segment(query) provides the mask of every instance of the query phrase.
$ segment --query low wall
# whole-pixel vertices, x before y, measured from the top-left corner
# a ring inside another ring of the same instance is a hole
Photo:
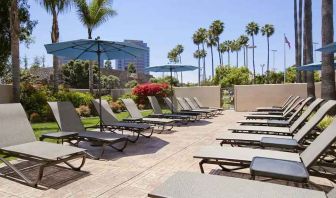
[[[13,101],[12,89],[12,85],[0,85],[0,104],[5,103],[9,103]]]
[[[220,87],[218,86],[203,86],[201,87],[176,87],[174,88],[175,96],[178,97],[198,97],[204,106],[219,107],[220,107]]]
[[[234,93],[235,111],[254,111],[258,107],[278,105],[281,105],[285,99],[290,95],[298,96],[303,97],[307,97],[307,87],[306,83],[295,83],[291,84],[274,84],[252,85],[238,85],[234,86]],[[316,97],[321,97],[321,83],[315,83]]]
[[[112,89],[111,91],[111,95],[114,101],[115,100],[119,98],[119,97],[127,93],[131,93],[132,89]]]

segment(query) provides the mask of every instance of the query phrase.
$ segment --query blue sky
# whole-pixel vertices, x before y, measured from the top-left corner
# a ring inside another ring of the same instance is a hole
[[[200,27],[208,28],[212,21],[218,19],[224,22],[225,26],[224,32],[221,36],[221,41],[235,39],[245,32],[245,25],[253,20],[262,26],[267,23],[272,23],[275,27],[275,33],[270,39],[270,48],[278,50],[276,54],[275,63],[276,70],[283,70],[283,58],[284,52],[283,36],[285,33],[292,46],[290,50],[287,49],[287,66],[294,65],[294,39],[293,0],[190,0],[114,0],[113,7],[119,14],[93,31],[93,37],[99,36],[105,40],[110,40],[121,41],[125,39],[138,39],[147,42],[151,50],[150,65],[158,65],[167,63],[167,52],[173,48],[176,44],[181,44],[186,48],[182,56],[182,63],[186,64],[197,65],[197,60],[193,58],[193,52],[197,49],[192,40],[192,34]],[[40,56],[45,55],[47,60],[47,65],[51,65],[52,55],[47,55],[43,44],[51,43],[50,35],[52,17],[34,0],[28,0],[31,7],[30,11],[32,19],[38,20],[38,24],[33,33],[35,43],[30,45],[28,49],[23,45],[21,45],[21,57],[28,55],[30,65],[33,60],[34,56]],[[87,38],[87,31],[80,22],[74,7],[71,10],[59,16],[60,36],[60,41],[65,41],[82,38]],[[259,33],[254,41],[257,47],[255,50],[255,59],[257,72],[261,71],[260,64],[266,64],[267,52],[266,38]],[[313,41],[321,44],[321,1],[313,1]],[[191,81],[196,82],[197,78],[197,71],[184,73],[184,81]],[[211,63],[209,50],[206,62],[207,68],[207,76],[210,72]],[[252,70],[252,51],[249,51],[249,66]],[[235,54],[231,54],[231,63],[236,63]],[[243,63],[243,56],[241,51],[239,61],[241,66]],[[320,54],[317,52],[317,61],[320,61]],[[270,66],[272,69],[272,53],[270,58]],[[215,53],[215,63],[218,64],[218,59]],[[226,54],[223,62],[227,62]]]

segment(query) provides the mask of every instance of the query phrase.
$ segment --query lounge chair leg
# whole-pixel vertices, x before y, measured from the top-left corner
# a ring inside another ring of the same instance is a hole
[[[117,148],[111,145],[109,145],[110,147],[116,150],[121,152],[126,148],[128,141],[126,138],[124,145],[120,148]]]
[[[204,159],[200,161],[199,164],[200,169],[202,174],[204,174],[204,171],[203,164],[207,161]]]
[[[150,135],[146,135],[142,133],[139,134],[146,138],[150,138],[152,135],[154,131],[154,130],[153,126],[150,130],[151,130]]]
[[[137,135],[135,139],[132,139],[128,138],[128,142],[129,141],[133,143],[136,143],[139,138],[140,134],[140,132],[137,132]],[[133,132],[133,137],[134,135],[134,130]]]
[[[78,166],[80,167],[75,167],[67,161],[63,162],[70,167],[72,169],[76,171],[80,171],[83,166],[84,166],[86,159],[86,154],[83,154],[82,159],[82,161],[80,165]]]

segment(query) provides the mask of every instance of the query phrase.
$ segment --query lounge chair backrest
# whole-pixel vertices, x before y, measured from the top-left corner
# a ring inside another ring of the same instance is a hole
[[[183,98],[177,97],[176,98],[177,100],[179,105],[181,106],[183,110],[192,110],[188,104],[187,104]]]
[[[200,103],[202,102],[196,97],[193,97],[193,98],[195,102],[198,106],[199,108],[206,107],[202,104],[204,103]]]
[[[306,122],[302,128],[295,134],[293,138],[299,142],[301,140],[321,121],[330,110],[336,106],[336,101],[331,100],[322,105],[314,115],[310,118],[308,122]]]
[[[77,113],[75,108],[71,102],[48,102],[49,105],[52,111],[58,125],[61,131],[66,132],[82,132],[86,130],[81,122],[80,118]]]
[[[301,100],[297,100],[299,101],[297,102],[291,106],[291,107],[288,111],[283,113],[283,116],[286,117],[298,107],[305,99],[299,99]]]
[[[153,109],[155,115],[156,114],[162,114],[162,110],[158,101],[156,97],[154,96],[148,96],[148,98]]]
[[[292,122],[298,115],[309,102],[313,100],[313,98],[311,97],[306,98],[302,103],[301,101],[301,104],[291,116],[288,120],[289,123],[293,123]]]
[[[193,110],[198,109],[200,109],[196,106],[195,105],[191,100],[190,98],[185,97],[184,99],[186,102],[191,108],[191,109],[195,109]]]
[[[125,106],[132,118],[143,118],[143,117],[140,111],[133,100],[131,99],[121,99]]]
[[[323,99],[319,98],[317,99],[312,103],[308,106],[308,107],[302,114],[292,125],[290,128],[290,131],[293,132],[297,130],[304,122],[313,111],[323,102]]]
[[[335,142],[336,138],[336,132],[335,134],[336,128],[336,119],[333,119],[332,123],[308,146],[300,155],[302,161],[305,165],[306,167],[310,167],[324,152],[329,146]],[[334,102],[336,105],[336,101],[327,101],[330,102]]]
[[[285,101],[282,105],[281,108],[284,110],[290,102],[290,101],[294,99],[292,95],[290,95]]]
[[[166,104],[169,108],[169,109],[173,109],[173,112],[178,112],[178,110],[175,105],[173,105],[172,101],[169,99],[171,98],[165,97],[163,98]]]
[[[283,112],[284,112],[283,115],[288,115],[286,114],[290,113],[291,109],[294,105],[297,100],[299,100],[300,97],[298,96],[294,98],[288,105]]]
[[[101,100],[101,104],[102,108],[101,110],[102,114],[101,116],[102,122],[106,125],[112,125],[119,121],[118,120],[112,110],[110,106],[106,100]],[[92,100],[92,104],[93,103],[96,110],[99,115],[99,99],[95,99],[97,100]]]
[[[25,111],[20,103],[12,103],[10,104],[0,104],[0,127],[1,125],[0,134],[0,148],[26,143],[32,142],[36,141],[33,130],[27,118]]]

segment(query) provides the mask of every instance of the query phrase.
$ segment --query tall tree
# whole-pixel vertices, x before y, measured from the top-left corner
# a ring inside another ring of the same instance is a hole
[[[14,102],[20,102],[20,67],[19,46],[19,36],[20,32],[19,19],[18,4],[18,0],[13,0],[11,1],[10,10],[10,23],[11,43],[11,55],[12,71],[13,91],[13,98]]]
[[[196,46],[197,44],[197,50],[194,54],[194,57],[198,59],[198,85],[200,86],[201,66],[200,67],[201,56],[199,56],[199,53],[196,53],[200,51],[200,44],[202,43],[202,39],[198,31],[196,31],[193,35],[192,40],[193,38],[193,42]]]
[[[303,63],[305,65],[313,62],[313,50],[312,29],[312,1],[310,0],[305,0],[304,3],[304,32],[303,36],[304,40],[304,44]],[[315,91],[314,76],[314,72],[312,71],[307,71],[307,96],[315,98]]]
[[[244,35],[242,35],[239,37],[239,41],[241,44],[243,49],[244,61],[244,66],[247,66],[246,61],[246,52],[249,39],[248,36]]]
[[[265,24],[261,29],[262,35],[265,36],[266,36],[267,40],[267,64],[266,73],[268,77],[269,69],[269,59],[270,59],[269,57],[270,51],[269,38],[273,35],[275,30],[274,31],[274,26],[271,24]]]
[[[181,55],[184,51],[184,49],[183,45],[179,44],[175,47],[175,49],[179,59],[179,63],[181,64],[182,62]],[[183,76],[182,72],[180,72],[181,78],[181,85],[183,82]]]
[[[111,8],[112,0],[92,0],[89,4],[84,0],[75,0],[75,1],[77,8],[77,12],[82,23],[87,29],[88,33],[88,39],[92,39],[92,31],[97,28],[105,22],[111,17],[116,15],[116,11]],[[93,72],[92,63],[91,61],[89,68],[89,88],[91,93],[93,93]]]
[[[302,66],[301,65],[301,61],[299,55],[299,50],[298,39],[299,41],[298,34],[298,23],[297,4],[297,0],[294,0],[294,21],[295,39],[295,63],[296,67]],[[299,83],[302,81],[301,72],[297,70],[296,71],[296,82]]]
[[[226,52],[228,53],[228,65],[229,67],[231,63],[230,62],[230,57],[231,45],[232,41],[228,40],[227,40],[223,42],[221,47],[222,47],[223,50],[221,51]]]
[[[201,38],[202,52],[203,52],[207,51],[205,49],[205,45],[207,37],[207,30],[204,28],[200,28],[198,29],[199,35],[200,40]],[[207,80],[206,79],[206,65],[205,63],[206,53],[202,53],[203,57],[202,55],[203,63],[203,81]]]
[[[255,62],[254,51],[255,47],[254,40],[254,36],[258,34],[259,32],[259,26],[258,24],[254,22],[250,22],[246,27],[246,33],[251,36],[252,40],[252,52],[253,68],[253,83],[255,83]]]
[[[193,55],[195,59],[196,58],[199,60],[202,58],[206,57],[207,54],[205,50],[196,50]],[[200,70],[199,68],[199,87],[201,83],[200,82],[200,78],[201,68],[199,65]],[[202,80],[204,81],[205,80],[204,76]]]
[[[334,59],[333,54],[322,53],[322,81],[321,94],[323,99],[330,100],[335,100],[336,98],[335,83],[335,73],[333,63],[334,63]],[[333,18],[333,0],[323,0],[322,3],[322,46],[329,44],[334,42],[333,35],[334,35]]]
[[[65,11],[70,7],[71,1],[69,0],[38,0],[40,3],[48,13],[52,14],[52,26],[51,37],[52,43],[58,43],[59,41],[59,34],[58,15],[61,13]],[[53,56],[53,67],[54,79],[53,86],[54,92],[58,92],[58,87],[60,74],[59,63],[57,56]]]
[[[298,30],[298,55],[300,66],[302,65],[302,6],[303,8],[302,4],[302,0],[299,0],[299,13]],[[302,77],[302,82],[306,82],[306,73],[304,70],[301,75]]]
[[[207,47],[210,48],[211,57],[212,71],[212,79],[214,76],[214,64],[213,51],[213,47],[218,45],[217,44],[217,43],[215,38],[212,32],[210,31],[208,31],[207,34],[207,40],[206,38]]]
[[[230,48],[232,52],[236,52],[236,67],[238,67],[239,63],[239,52],[241,49],[241,44],[239,40],[240,39],[231,41],[231,43]]]
[[[219,48],[220,42],[220,35],[223,33],[224,29],[224,24],[223,22],[219,20],[216,20],[210,25],[209,30],[213,35],[217,43],[217,49],[219,57],[219,61],[220,65],[223,65],[223,61],[221,57],[221,53]]]

